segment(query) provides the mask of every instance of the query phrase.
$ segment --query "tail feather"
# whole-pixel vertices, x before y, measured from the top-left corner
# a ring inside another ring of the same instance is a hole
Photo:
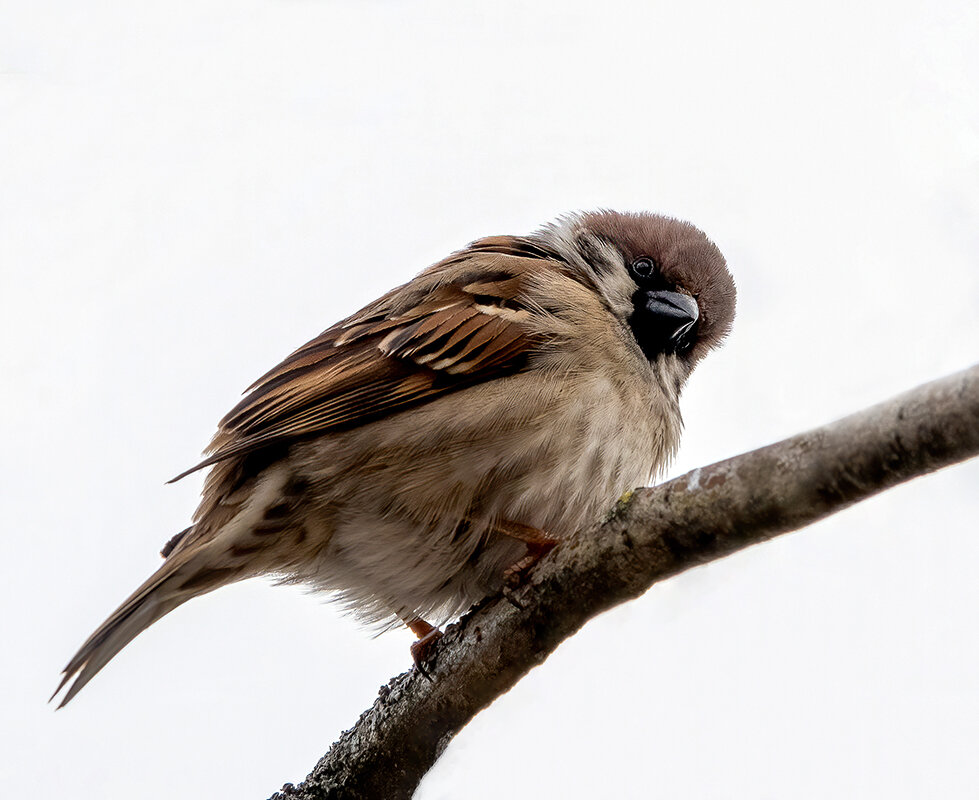
[[[227,571],[207,569],[198,558],[185,558],[177,560],[168,560],[117,609],[86,641],[64,669],[62,679],[50,699],[52,700],[74,679],[57,708],[63,707],[124,647],[149,626],[191,598],[206,593],[229,581]]]

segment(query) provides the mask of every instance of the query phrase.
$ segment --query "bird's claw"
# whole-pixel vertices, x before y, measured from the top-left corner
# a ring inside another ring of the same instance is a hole
[[[436,641],[442,637],[442,632],[437,628],[428,625],[429,629],[414,642],[410,645],[410,650],[413,662],[415,667],[421,675],[431,682],[433,680],[431,676],[424,666],[424,662],[430,658],[432,647]]]

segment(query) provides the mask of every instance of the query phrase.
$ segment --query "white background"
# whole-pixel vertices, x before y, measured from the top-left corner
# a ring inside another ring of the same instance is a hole
[[[389,678],[409,666],[407,631],[375,639],[316,598],[254,580],[188,603],[138,638],[63,712],[45,704],[62,666],[89,632],[158,564],[157,549],[189,520],[202,477],[164,487],[163,481],[190,465],[240,390],[300,343],[438,258],[482,235],[525,232],[563,212],[581,208],[650,209],[690,219],[707,231],[725,252],[740,287],[738,318],[727,347],[704,362],[684,396],[687,433],[673,474],[800,432],[979,359],[979,46],[979,8],[972,0],[904,3],[375,2],[80,2],[34,0],[0,5],[1,530],[0,795],[68,798],[265,798],[285,781],[298,782]],[[903,486],[811,528],[678,577],[591,624],[460,734],[417,793],[422,800],[507,797],[760,798],[973,797],[979,783],[978,462]]]

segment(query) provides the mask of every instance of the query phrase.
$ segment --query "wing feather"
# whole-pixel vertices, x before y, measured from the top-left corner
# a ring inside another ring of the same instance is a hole
[[[542,341],[530,323],[537,307],[526,297],[530,269],[558,268],[545,253],[528,252],[504,237],[481,241],[441,263],[308,342],[250,386],[241,402],[223,419],[206,459],[174,480],[207,466],[272,445],[326,432],[354,427],[482,381],[518,371]]]

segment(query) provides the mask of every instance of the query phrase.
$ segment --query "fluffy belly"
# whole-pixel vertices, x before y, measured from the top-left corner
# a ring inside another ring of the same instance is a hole
[[[335,593],[355,614],[372,623],[390,623],[420,617],[442,622],[500,586],[504,570],[527,552],[525,544],[495,531],[495,523],[504,520],[531,526],[556,539],[567,537],[599,518],[624,491],[644,483],[674,450],[679,423],[674,404],[652,409],[648,393],[628,393],[598,378],[543,381],[517,376],[500,384],[498,397],[482,395],[479,409],[468,405],[465,391],[414,411],[296,448],[295,459],[301,478],[311,486],[305,529],[319,531],[316,555],[290,571],[289,579]]]

